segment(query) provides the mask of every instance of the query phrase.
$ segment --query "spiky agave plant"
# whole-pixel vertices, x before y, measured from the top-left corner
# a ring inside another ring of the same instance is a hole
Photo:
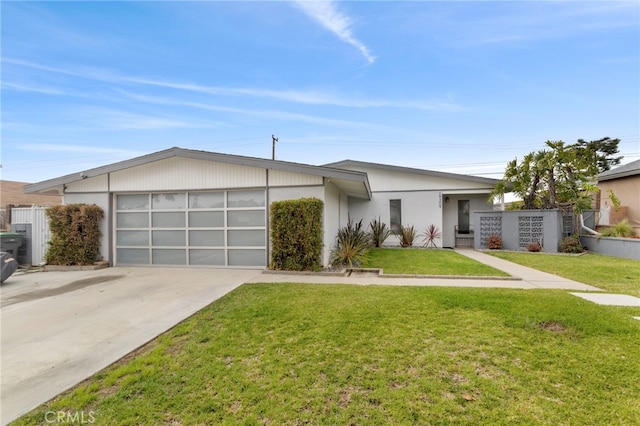
[[[413,225],[411,226],[401,226],[400,237],[400,243],[401,247],[412,247],[416,236],[416,231]]]
[[[368,254],[370,235],[363,229],[362,220],[356,223],[349,219],[347,225],[339,230],[337,235],[335,247],[331,250],[330,257],[330,264],[335,267],[337,266],[358,267],[368,260]]]
[[[383,224],[379,217],[378,219],[372,219],[369,225],[370,229],[371,245],[374,247],[381,247],[386,239],[391,235],[391,231],[384,222]]]
[[[426,231],[422,234],[423,238],[423,246],[426,247],[437,248],[436,240],[440,239],[442,234],[437,226],[432,224],[427,227]]]

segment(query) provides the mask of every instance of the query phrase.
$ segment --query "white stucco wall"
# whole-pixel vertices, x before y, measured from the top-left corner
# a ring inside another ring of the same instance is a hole
[[[438,227],[442,234],[442,239],[437,241],[438,247],[453,247],[455,243],[454,227],[458,221],[457,204],[458,199],[470,200],[470,221],[473,226],[473,210],[489,210],[492,205],[485,203],[492,186],[486,183],[466,179],[459,179],[454,175],[433,174],[394,169],[388,170],[383,168],[354,165],[349,169],[367,172],[373,194],[371,202],[352,199],[349,203],[349,211],[353,220],[361,219],[368,224],[371,219],[379,217],[388,227],[390,223],[390,211],[389,200],[401,199],[402,226],[414,226],[417,234],[424,233],[429,225],[433,224]],[[384,245],[399,245],[399,237],[391,236]],[[418,236],[413,244],[419,246],[423,244],[423,236]],[[450,202],[445,204],[443,199],[448,196]]]
[[[413,245],[421,246],[423,237],[417,235],[425,232],[428,226],[432,224],[442,230],[442,212],[439,201],[440,191],[409,191],[403,192],[395,191],[393,192],[375,192],[370,202],[351,199],[349,203],[349,212],[352,219],[356,221],[363,219],[363,223],[368,226],[371,220],[379,218],[389,227],[390,221],[390,200],[401,199],[401,225],[406,226],[414,226],[417,236]],[[399,245],[399,238],[394,235],[385,240],[385,245],[394,246]],[[442,240],[437,242],[438,246],[442,246]]]
[[[340,192],[338,188],[331,183],[327,183],[325,190],[324,228],[323,264],[327,266],[329,262],[330,253],[335,244],[338,229],[346,225],[348,218],[348,201],[347,196]]]

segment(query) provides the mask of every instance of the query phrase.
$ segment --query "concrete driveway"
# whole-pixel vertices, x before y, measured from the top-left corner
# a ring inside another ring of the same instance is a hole
[[[260,270],[173,268],[140,268],[115,267],[92,271],[42,272],[12,275],[1,287],[1,377],[1,423],[5,424],[52,398],[119,359],[245,282],[260,275]]]

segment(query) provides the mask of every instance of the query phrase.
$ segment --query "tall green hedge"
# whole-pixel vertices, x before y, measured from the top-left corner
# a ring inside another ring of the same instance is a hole
[[[322,269],[322,262],[321,257],[323,244],[322,217],[324,202],[316,198],[303,198],[301,199],[273,202],[270,207],[271,217],[270,223],[272,248],[270,269],[280,270],[303,271],[317,271]]]
[[[100,260],[100,241],[101,237],[100,222],[104,217],[103,209],[96,205],[74,204],[49,207],[46,211],[52,236],[46,256],[46,262],[51,265],[89,265]]]

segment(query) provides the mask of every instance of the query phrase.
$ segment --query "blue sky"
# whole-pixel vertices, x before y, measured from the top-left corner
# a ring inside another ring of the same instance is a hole
[[[351,159],[500,178],[507,161],[543,147],[546,140],[621,138],[620,150],[627,162],[640,158],[640,3],[615,1],[493,2],[485,1],[341,2],[147,1],[129,2],[2,1],[2,21],[2,179],[36,182],[174,147],[271,158],[271,135],[277,136],[276,159],[317,165]]]

